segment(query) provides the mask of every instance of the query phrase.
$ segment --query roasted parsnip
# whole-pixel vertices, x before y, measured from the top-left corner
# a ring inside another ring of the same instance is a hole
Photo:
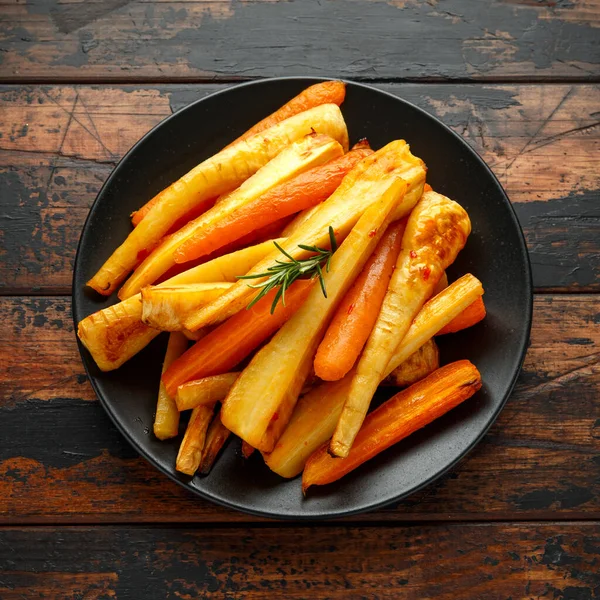
[[[347,129],[339,107],[333,104],[325,104],[293,116],[256,135],[236,143],[206,160],[163,191],[159,199],[135,228],[87,284],[103,295],[110,295],[137,264],[140,253],[152,250],[176,221],[187,214],[196,206],[210,199],[233,190],[276,156],[287,146],[314,131],[331,137],[339,141],[346,151],[348,144]],[[126,297],[136,293],[129,289]]]
[[[299,244],[311,246],[327,247],[329,227],[333,227],[338,241],[344,239],[363,213],[387,188],[391,179],[398,176],[407,182],[408,188],[402,200],[395,209],[394,218],[409,212],[421,195],[426,173],[423,161],[412,155],[406,142],[401,140],[392,142],[373,154],[362,160],[343,180],[339,187],[326,201],[319,205],[312,216],[307,220],[280,246],[297,260],[306,257],[309,253],[298,246]],[[195,330],[206,325],[222,321],[245,307],[254,293],[244,281],[240,281],[223,295],[197,312],[194,316],[186,321],[187,329]],[[255,266],[248,274],[259,274],[272,267],[281,256],[279,252],[275,251]]]
[[[232,284],[225,282],[217,283],[203,283],[162,286],[149,286],[141,290],[142,308],[142,320],[146,325],[162,331],[181,331],[185,329],[184,322],[194,311],[216,298],[230,288]]]
[[[316,285],[306,301],[291,318],[255,356],[236,381],[223,404],[221,418],[226,427],[260,451],[271,452],[287,424],[305,381],[312,369],[312,363],[318,344],[337,305],[370,255],[385,231],[398,204],[402,203],[408,185],[402,179],[394,176],[387,179],[386,186],[382,187],[378,198],[372,198],[372,203],[331,258],[330,271],[323,275],[327,298]]]
[[[154,433],[156,437],[162,440],[177,436],[179,431],[179,411],[174,401],[167,393],[164,384],[161,382],[159,386],[158,398],[154,423]],[[187,349],[188,341],[186,337],[177,331],[170,334],[165,357],[163,364],[162,371],[164,373],[171,363],[182,354]]]
[[[219,414],[214,416],[207,431],[205,443],[202,453],[202,457],[200,467],[200,472],[205,475],[209,473],[221,450],[229,437],[231,433],[221,422]]]
[[[201,379],[195,380],[182,384],[177,388],[176,401],[176,407],[178,411],[182,411],[195,408],[201,405],[212,405],[223,400],[227,395],[239,375],[239,372],[230,372],[206,377]]]
[[[463,248],[471,229],[470,220],[465,210],[455,202],[432,191],[424,194],[409,217],[396,267],[377,320],[358,363],[343,411],[331,441],[330,449],[333,455],[340,457],[347,456],[369,408],[370,402],[396,347],[408,330],[412,321],[432,292],[445,269],[453,262],[459,251]]]
[[[206,434],[214,412],[214,405],[200,405],[193,410],[176,459],[176,469],[181,472],[187,475],[193,476],[199,467],[202,460],[202,455],[206,438]]]
[[[108,371],[116,369],[140,351],[161,332],[142,323],[142,306],[141,295],[137,295],[96,312],[80,321],[78,325],[78,338],[91,354],[101,371]],[[236,281],[236,276],[249,270],[260,260],[272,252],[273,242],[269,241],[216,258],[173,277],[158,286],[163,287],[211,282],[229,282]]]
[[[384,372],[384,377],[388,376],[415,352],[478,298],[483,294],[483,287],[480,281],[471,274],[466,274],[451,284],[445,289],[426,303],[413,321],[408,331],[394,351]]]
[[[434,340],[430,339],[411,355],[395,369],[382,381],[382,385],[403,388],[411,385],[422,379],[440,367],[439,350]]]
[[[175,253],[180,246],[192,239],[199,231],[208,230],[216,224],[240,210],[274,187],[311,168],[343,155],[342,145],[329,136],[313,133],[297,141],[284,149],[235,190],[197,218],[184,225],[181,229],[164,239],[136,269],[132,275],[119,291],[119,298],[124,299],[138,292],[145,286],[151,284],[176,264]]]

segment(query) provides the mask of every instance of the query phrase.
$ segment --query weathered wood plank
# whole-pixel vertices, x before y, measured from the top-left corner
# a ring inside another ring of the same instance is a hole
[[[95,400],[78,357],[67,298],[5,298],[0,298],[0,321],[4,323],[6,334],[0,341],[0,420],[4,429],[0,441],[0,522],[83,522],[178,521],[187,522],[256,520],[204,502],[180,488],[138,457],[118,432]],[[450,474],[396,506],[361,518],[372,520],[424,520],[570,518],[597,518],[600,513],[600,376],[598,349],[600,341],[600,309],[596,295],[536,296],[531,344],[517,388],[497,421],[481,444]]]
[[[202,85],[177,86],[63,87],[38,86],[0,87],[0,229],[3,233],[0,269],[0,290],[6,293],[69,293],[71,283],[71,270],[78,238],[90,205],[117,160],[150,128],[177,109],[223,86]],[[529,244],[536,288],[544,290],[597,290],[600,285],[600,176],[596,165],[600,146],[599,112],[600,86],[489,86],[420,85],[405,84],[380,86],[436,114],[468,140],[485,158],[505,186],[519,216]]]
[[[249,600],[268,598],[394,599],[519,598],[560,598],[576,600],[596,598],[600,582],[597,566],[600,556],[600,523],[502,524],[448,524],[390,527],[250,528],[241,533],[238,529],[134,528],[11,528],[0,530],[0,590],[5,600],[35,596],[46,597],[161,599],[169,597],[202,598],[242,598]]]
[[[600,75],[600,48],[597,34],[600,23],[599,0],[567,1],[496,0],[484,3],[465,0],[353,0],[348,2],[311,0],[297,2],[206,0],[113,0],[101,2],[65,2],[57,0],[4,1],[0,26],[0,46],[4,52],[0,76],[5,82],[36,79],[71,81],[150,79],[164,81],[236,79],[241,78],[312,74],[368,79],[529,79],[558,78],[596,81]]]

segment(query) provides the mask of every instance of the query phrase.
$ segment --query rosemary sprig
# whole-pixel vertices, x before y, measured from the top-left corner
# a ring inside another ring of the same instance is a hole
[[[332,254],[338,249],[333,229],[330,225],[329,234],[332,249],[328,250],[316,246],[298,245],[301,249],[314,254],[306,259],[297,260],[282,248],[277,242],[273,242],[277,248],[289,261],[276,260],[277,264],[268,268],[266,272],[251,275],[237,276],[238,279],[254,279],[267,277],[266,281],[256,284],[248,284],[249,287],[261,290],[245,308],[249,309],[270,291],[275,288],[279,288],[273,300],[270,311],[272,315],[279,301],[285,306],[285,294],[290,285],[299,278],[311,278],[318,277],[324,297],[327,298],[327,294],[323,274],[323,264],[325,264],[325,270],[329,273]]]

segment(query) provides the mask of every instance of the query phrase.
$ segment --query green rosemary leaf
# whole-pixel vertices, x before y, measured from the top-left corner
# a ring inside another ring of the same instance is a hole
[[[329,227],[329,235],[332,249],[324,249],[317,246],[299,245],[300,249],[314,254],[308,258],[298,260],[294,258],[277,243],[273,242],[276,247],[290,262],[275,259],[275,264],[262,273],[249,275],[237,276],[238,279],[263,279],[263,281],[253,284],[247,283],[248,287],[260,290],[248,305],[247,309],[251,308],[262,298],[272,290],[278,288],[271,305],[271,314],[273,314],[280,300],[285,307],[285,294],[292,283],[300,278],[311,278],[318,277],[323,296],[327,298],[326,287],[322,267],[325,263],[327,272],[329,272],[332,254],[338,249],[332,227]]]
[[[298,262],[297,260],[293,258],[290,254],[283,249],[276,241],[273,242],[277,249],[280,251],[295,264],[299,263]]]

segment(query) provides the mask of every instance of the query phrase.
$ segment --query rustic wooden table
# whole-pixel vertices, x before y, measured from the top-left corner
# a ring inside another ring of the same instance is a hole
[[[0,427],[0,596],[4,598],[331,598],[553,598],[586,600],[600,597],[600,383],[598,365],[600,266],[600,0],[522,0],[345,0],[116,0],[75,2],[56,0],[2,0],[0,12],[0,266],[1,364]],[[188,103],[241,79],[297,74],[324,75],[369,82],[417,104],[443,119],[480,152],[505,186],[523,226],[531,255],[536,295],[531,344],[518,386],[495,425],[477,448],[452,473],[396,506],[348,520],[315,525],[267,522],[206,503],[182,490],[136,455],[102,411],[87,380],[76,347],[70,309],[72,262],[83,221],[103,181],[130,146],[161,119]]]

